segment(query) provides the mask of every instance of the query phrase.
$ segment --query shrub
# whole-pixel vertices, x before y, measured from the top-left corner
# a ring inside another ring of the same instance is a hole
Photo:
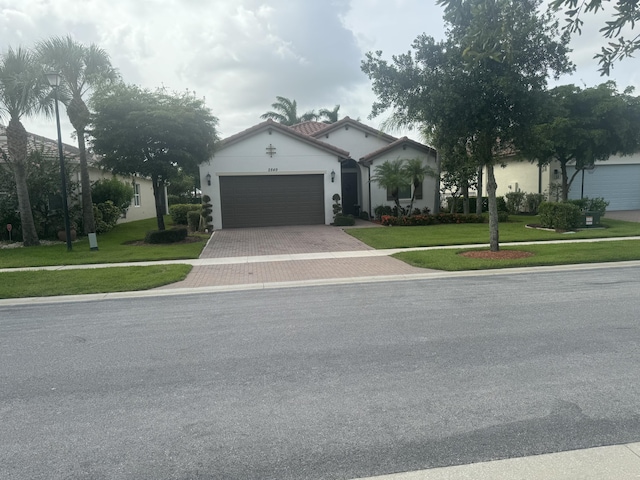
[[[160,230],[150,231],[146,233],[145,238],[146,243],[156,244],[160,244],[175,243],[183,240],[187,238],[188,233],[187,228],[183,227],[179,227],[166,230]]]
[[[122,209],[128,208],[133,197],[134,193],[132,185],[123,182],[114,177],[111,178],[101,179],[92,184],[91,188],[93,204],[101,204],[110,201],[116,206]]]
[[[213,229],[212,220],[213,222],[212,213],[212,206],[210,202],[211,198],[207,195],[202,196],[201,217],[202,227],[208,231],[212,231]]]
[[[499,211],[503,211],[508,212],[508,210],[506,202],[504,197],[500,196],[498,197],[496,197],[497,209]]]
[[[355,219],[351,216],[347,216],[339,214],[335,216],[333,225],[338,226],[353,226],[355,223]]]
[[[386,205],[379,205],[374,208],[374,210],[375,218],[380,220],[383,215],[392,215],[392,209],[390,206]]]
[[[200,212],[202,206],[191,204],[178,204],[170,206],[169,211],[174,225],[188,225],[187,213],[191,211],[196,211]]]
[[[535,193],[528,193],[525,197],[525,208],[528,213],[533,215],[537,215],[540,204],[544,201],[545,197],[543,194]]]
[[[523,204],[526,195],[525,192],[519,191],[513,191],[515,192],[510,192],[505,195],[506,199],[506,211],[511,214],[515,214],[519,213]]]
[[[367,211],[362,211],[359,216],[360,218],[360,219],[368,221],[369,219],[370,221],[369,215]]]
[[[435,215],[425,214],[398,217],[390,215],[382,215],[381,220],[381,224],[388,226],[422,226],[436,224],[450,224],[473,223],[482,223],[485,221],[485,217],[472,214],[467,214],[469,215],[454,213],[440,213]]]
[[[509,221],[509,212],[505,211],[498,211],[498,222],[500,223],[504,223]]]
[[[577,228],[581,222],[581,215],[580,208],[575,204],[567,202],[563,203],[549,202],[542,202],[539,208],[540,222],[543,227],[552,228],[559,230],[569,230]]]
[[[193,232],[198,231],[200,224],[201,212],[199,211],[190,211],[188,212],[187,213],[187,218],[189,230]]]
[[[114,228],[122,214],[122,210],[115,205],[110,199],[105,202],[96,204],[93,205],[93,209],[95,221],[96,233],[100,234],[108,232]]]
[[[606,208],[610,203],[603,198],[599,197],[593,198],[585,197],[582,199],[570,200],[567,202],[577,206],[583,212],[599,212],[602,216],[606,212]]]
[[[340,203],[341,198],[339,194],[334,194],[332,198],[333,202],[334,200],[333,206],[332,204],[333,210],[334,218],[342,213],[342,207]]]

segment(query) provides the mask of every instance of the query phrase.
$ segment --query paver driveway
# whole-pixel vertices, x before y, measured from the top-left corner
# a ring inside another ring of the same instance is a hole
[[[199,258],[213,258],[312,253],[344,251],[373,250],[372,248],[344,232],[341,228],[323,225],[310,225],[308,226],[294,226],[226,229],[215,231],[210,241],[201,254]]]

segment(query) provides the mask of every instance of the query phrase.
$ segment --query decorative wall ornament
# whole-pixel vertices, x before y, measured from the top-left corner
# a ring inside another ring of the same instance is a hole
[[[276,147],[275,147],[271,144],[270,143],[268,147],[266,147],[266,153],[271,157],[273,157],[274,154],[276,154]]]

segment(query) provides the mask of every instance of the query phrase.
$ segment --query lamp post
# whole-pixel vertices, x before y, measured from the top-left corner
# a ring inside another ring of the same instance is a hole
[[[58,92],[61,80],[61,76],[55,72],[46,74],[48,81],[54,92],[55,110],[57,128],[59,160],[60,164],[61,190],[62,202],[66,236],[67,252],[72,250],[70,222],[67,195],[67,189],[65,168],[61,135],[58,101]]]

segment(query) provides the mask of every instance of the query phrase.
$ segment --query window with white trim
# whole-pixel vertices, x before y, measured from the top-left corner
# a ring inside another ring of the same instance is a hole
[[[133,205],[138,208],[141,204],[140,193],[140,184],[138,183],[133,183],[134,194],[133,201]]]

